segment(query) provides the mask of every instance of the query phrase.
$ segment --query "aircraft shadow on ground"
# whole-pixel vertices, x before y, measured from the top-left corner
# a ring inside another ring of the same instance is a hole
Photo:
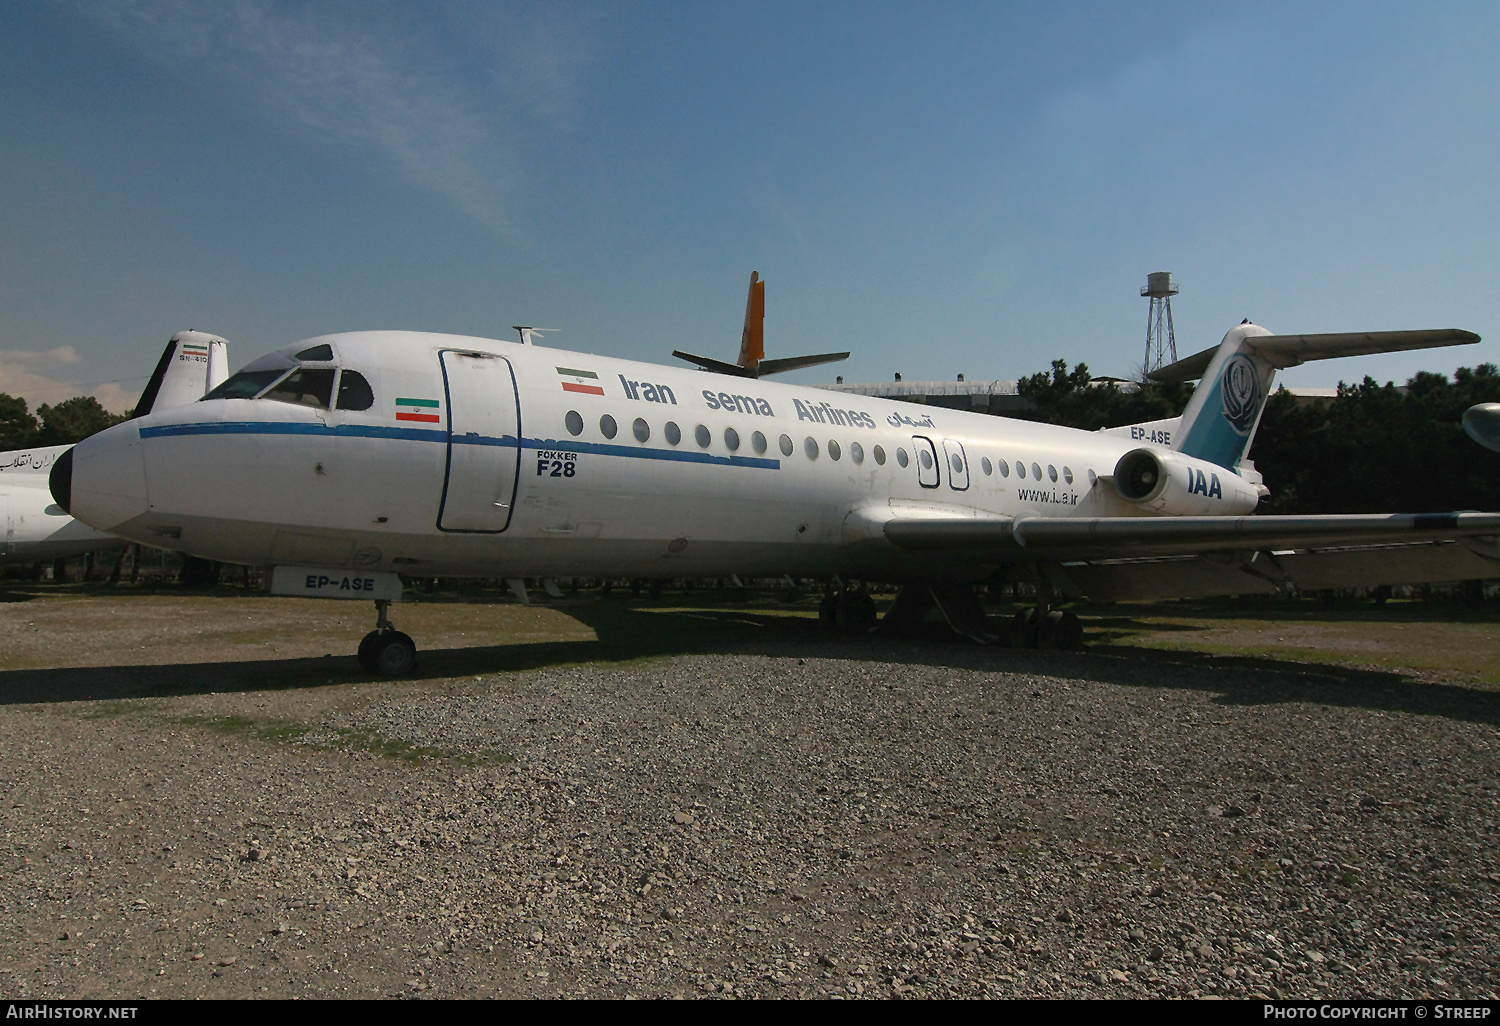
[[[1123,687],[1210,692],[1218,704],[1254,706],[1296,702],[1422,715],[1500,726],[1500,693],[1462,684],[1428,683],[1404,672],[1356,669],[1266,657],[1227,656],[1102,644],[1075,653],[974,646],[938,628],[903,637],[829,638],[814,618],[792,612],[761,609],[651,610],[600,601],[565,605],[567,614],[593,628],[598,640],[558,641],[426,650],[411,677],[385,682],[394,692],[406,684],[593,662],[609,663],[707,653],[841,659],[886,664],[1048,676]],[[61,703],[346,686],[352,683],[376,681],[349,656],[292,659],[93,667],[0,670],[0,705]]]

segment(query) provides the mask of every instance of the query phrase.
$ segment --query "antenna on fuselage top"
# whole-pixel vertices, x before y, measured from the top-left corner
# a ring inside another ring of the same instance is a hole
[[[536,344],[533,340],[533,335],[539,336],[545,332],[551,332],[561,330],[557,328],[537,328],[529,326],[514,326],[512,327],[520,333],[520,340],[522,345],[531,345]]]

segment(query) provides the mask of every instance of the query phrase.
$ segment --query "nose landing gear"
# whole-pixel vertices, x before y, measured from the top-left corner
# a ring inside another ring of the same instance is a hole
[[[415,666],[417,658],[416,646],[409,636],[395,629],[387,615],[390,602],[386,600],[376,600],[377,614],[376,629],[365,636],[360,643],[358,650],[358,659],[360,666],[370,673],[385,677],[393,677],[405,675]]]

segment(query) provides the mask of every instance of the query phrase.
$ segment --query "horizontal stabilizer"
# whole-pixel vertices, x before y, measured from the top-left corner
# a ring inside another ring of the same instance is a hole
[[[802,368],[840,361],[849,357],[849,352],[811,355],[761,361],[753,368],[674,350],[672,356],[695,364],[708,371],[742,377],[755,378]]]
[[[734,376],[754,378],[758,376],[755,368],[745,367],[711,358],[691,354],[674,350],[672,356],[694,364],[705,370]]]
[[[1398,331],[1284,335],[1262,335],[1246,339],[1247,346],[1274,368],[1282,369],[1317,360],[1458,345],[1474,344],[1480,341],[1480,335],[1461,329],[1425,329]],[[1219,349],[1216,345],[1149,374],[1150,380],[1166,383],[1184,382],[1201,378]]]
[[[758,377],[808,367],[841,361],[850,357],[850,352],[842,352],[792,357],[761,361],[758,366]]]

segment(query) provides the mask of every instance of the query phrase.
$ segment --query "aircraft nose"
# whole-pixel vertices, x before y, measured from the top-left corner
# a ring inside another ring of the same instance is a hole
[[[107,429],[80,442],[58,459],[49,477],[49,486],[57,504],[81,522],[106,532],[148,511],[145,467],[138,427],[134,422],[126,422]]]
[[[71,499],[73,451],[70,447],[55,460],[49,475],[49,490],[58,506],[66,513],[71,514]]]

